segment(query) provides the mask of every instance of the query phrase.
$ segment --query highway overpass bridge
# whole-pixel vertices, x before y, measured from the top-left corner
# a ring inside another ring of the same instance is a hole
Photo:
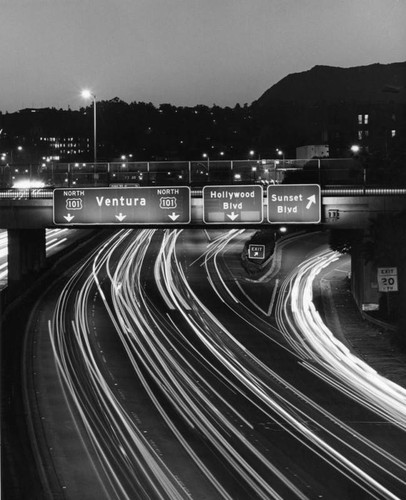
[[[29,272],[39,270],[45,266],[45,229],[55,227],[85,228],[100,227],[134,228],[155,227],[190,228],[251,228],[279,227],[286,224],[319,225],[324,228],[367,228],[371,221],[380,213],[394,214],[406,209],[406,189],[383,188],[359,186],[328,186],[320,189],[319,185],[265,185],[245,185],[210,185],[195,189],[183,186],[125,187],[37,189],[6,189],[0,191],[0,228],[8,230],[8,259],[9,283],[18,282]],[[91,206],[90,215],[86,217],[86,206]],[[81,219],[79,213],[85,214]]]

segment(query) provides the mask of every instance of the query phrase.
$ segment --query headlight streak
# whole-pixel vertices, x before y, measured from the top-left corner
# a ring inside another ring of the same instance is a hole
[[[106,476],[112,489],[117,499],[126,498],[125,491],[121,489],[120,482],[117,478],[114,469],[110,467],[109,463],[94,431],[93,420],[88,418],[88,412],[86,408],[86,401],[83,397],[81,390],[77,389],[81,387],[81,381],[77,371],[76,361],[74,357],[70,357],[69,352],[71,351],[69,339],[69,333],[64,327],[69,325],[66,316],[66,310],[68,306],[68,299],[81,275],[85,265],[76,271],[71,279],[65,287],[64,292],[59,295],[52,320],[48,321],[48,326],[51,344],[54,353],[54,357],[58,370],[59,378],[64,382],[62,385],[64,391],[66,402],[73,417],[78,411],[82,422],[89,436],[100,459],[100,463],[106,472]],[[65,393],[69,392],[69,398]],[[88,258],[89,263],[92,257]],[[97,413],[95,416],[97,422]]]
[[[52,243],[54,244],[49,243],[47,244],[46,249],[47,251],[67,241],[69,239],[67,238],[63,238],[58,240],[54,242]]]
[[[375,445],[356,433],[351,428],[347,428],[348,432],[355,436],[371,447],[374,451],[383,456],[387,459],[393,464],[403,470],[400,476],[395,476],[398,481],[402,476],[402,474],[406,471],[405,464],[388,453],[376,446]],[[351,462],[347,461],[348,470],[352,471],[358,474],[364,479],[364,481],[382,494],[392,496],[396,498],[396,496],[391,493],[378,483],[371,477],[370,477],[353,464]],[[320,261],[320,255],[318,255],[316,259],[318,263],[322,262],[321,266],[325,267],[329,263],[337,259],[337,255],[333,256],[327,263],[326,260],[327,256],[323,256]],[[308,355],[308,352],[300,347],[298,349],[298,344],[295,342],[291,342],[289,337],[290,344],[294,346],[297,351],[302,354]],[[285,293],[287,286],[291,287],[291,281],[292,277],[296,272],[295,270],[290,277],[285,280]],[[320,442],[322,450],[329,446],[326,443]],[[388,468],[384,471],[395,478],[390,469],[390,468]],[[303,297],[309,297],[309,290],[307,287],[307,294],[303,293]],[[280,301],[284,301],[285,305],[288,299],[286,297]],[[286,334],[287,329],[282,325],[280,325],[285,332]],[[332,455],[335,455],[335,450],[331,448]],[[362,360],[356,359],[356,365]],[[366,367],[367,371],[372,371],[370,367]],[[383,468],[378,464],[376,464],[378,468]],[[346,428],[346,427],[343,423],[342,428]],[[299,267],[305,267],[305,263],[303,265]],[[209,281],[213,284],[213,279]],[[347,351],[344,347],[343,352]],[[300,309],[300,305],[296,309]],[[403,480],[402,484],[406,484]],[[283,292],[280,297],[284,295]],[[344,464],[346,461],[344,458]],[[339,462],[341,459],[339,457]]]
[[[199,423],[200,429],[226,459],[230,466],[234,467],[245,480],[255,490],[259,496],[278,498],[277,492],[257,474],[234,448],[230,448],[228,443],[216,428],[220,424],[228,434],[233,434],[259,458],[264,460],[246,440],[237,428],[216,410],[211,401],[205,401],[205,397],[192,378],[188,377],[186,372],[179,364],[174,362],[172,353],[176,351],[174,346],[168,351],[153,331],[149,330],[143,340],[153,349],[154,359],[147,354],[143,354],[143,359],[148,359],[152,364],[154,376],[162,377],[161,384],[166,386],[170,379],[177,389],[176,391],[170,390],[171,397],[176,398],[175,405],[181,409],[181,414],[194,415],[194,420]],[[299,498],[305,498],[291,483],[290,488],[297,493]],[[265,465],[277,474],[281,474],[265,461]],[[193,368],[182,358],[182,366],[188,366],[192,372]],[[172,252],[174,246],[166,240],[164,242]],[[138,334],[132,338],[137,341],[140,332],[140,325],[137,325]],[[151,346],[152,340],[159,345],[159,350]],[[166,278],[165,282],[173,286],[172,280]],[[170,293],[172,300],[177,300],[177,295]],[[135,350],[139,352],[143,345],[138,344]],[[155,357],[159,362],[162,368],[157,368]],[[196,371],[193,376],[199,377]],[[204,380],[200,380],[200,384],[204,384]],[[160,355],[162,351],[166,356]],[[170,366],[175,367],[174,372]],[[132,328],[126,328],[127,332]],[[121,313],[121,317],[125,318]]]
[[[193,390],[192,392],[186,395],[186,400],[188,400],[193,399],[194,395],[194,394]],[[228,456],[228,460],[232,463],[234,459],[232,455],[230,453]],[[175,392],[171,397],[173,401],[173,399],[175,395],[177,399],[178,397]],[[184,416],[185,410],[181,408],[180,407],[181,412]],[[159,358],[158,357],[158,351],[157,353],[155,349],[155,357]],[[176,401],[175,406],[179,406],[177,402]],[[164,377],[164,382],[163,382],[165,385],[165,378],[167,377]],[[187,383],[186,387],[189,388],[189,386]],[[127,328],[127,332],[131,329]],[[172,394],[173,390],[170,390],[171,394]],[[227,495],[224,495],[225,498],[227,498]],[[236,465],[238,469],[238,464],[236,464]],[[210,424],[208,424],[209,426],[210,428]],[[221,491],[221,490],[222,489],[218,490]],[[147,332],[150,333],[152,332]],[[201,410],[196,410],[199,411]],[[213,427],[212,430],[214,429]]]
[[[116,326],[127,352],[128,356],[132,363],[135,371],[139,378],[142,382],[145,389],[166,423],[197,465],[217,490],[221,498],[232,500],[220,483],[213,475],[194,451],[177,427],[172,421],[160,403],[153,390],[150,386],[139,367],[137,361],[134,357],[132,343],[127,341],[126,336],[135,336],[133,326],[129,327],[124,324],[125,331],[128,335],[120,333],[120,327]],[[194,423],[187,417],[186,412],[179,408],[177,401],[172,400],[172,404],[179,409],[179,411],[183,418],[191,428],[195,427]],[[157,383],[167,395],[168,393],[164,384]]]
[[[217,252],[219,245],[226,244],[230,239],[230,235],[243,232],[243,230],[232,229],[227,232],[222,233],[215,238],[215,239],[210,241],[206,229],[205,232],[210,242],[207,247],[204,253],[202,254],[192,262],[191,261],[190,266],[191,266],[198,262],[198,261],[202,260],[201,266],[203,266],[205,260],[209,259]]]
[[[176,259],[174,261],[174,270],[178,272],[174,272],[171,263],[172,257],[175,253],[173,252],[177,237],[181,233],[166,231],[164,237],[162,248],[169,248],[165,257],[162,261],[162,265],[159,269],[160,273],[155,275],[155,279],[160,281],[160,277],[163,277],[165,284],[167,290],[171,290],[171,295],[174,294],[173,301],[174,299],[181,305],[183,309],[189,310],[190,308],[189,304],[183,297],[182,293],[178,291],[178,287],[175,287],[171,284],[178,280],[178,276],[180,267]],[[164,253],[160,254],[160,256],[164,255]]]
[[[237,460],[234,459],[233,454],[232,452],[228,453],[226,447],[228,446],[226,442],[223,446],[223,453],[226,453],[227,457],[231,464],[234,463],[237,470],[240,470],[241,465],[238,465]],[[220,442],[221,437],[212,425],[205,419],[202,423],[206,422],[206,426],[210,433],[218,436],[217,439]],[[195,392],[196,391],[199,393],[196,388],[193,389],[195,390],[190,393],[186,394],[185,401],[193,400]],[[271,494],[273,496],[277,494],[266,484],[263,486],[265,487],[267,492],[268,492],[267,495]],[[167,359],[168,353],[163,360],[161,358],[161,361],[166,363],[167,365],[168,363],[168,357]],[[196,409],[195,405],[192,409],[194,412],[198,412],[201,413],[200,409]],[[171,380],[173,379],[167,376],[171,374],[169,374],[165,376],[163,380]],[[256,475],[255,471],[251,470],[251,474],[255,477]],[[219,416],[216,412],[215,417],[215,421],[217,421]],[[194,381],[188,381],[187,385],[186,383],[186,388],[188,388],[190,383]],[[257,477],[257,482],[262,482],[261,478]],[[127,328],[124,330],[127,332],[131,329]],[[155,357],[156,355],[157,357],[158,353],[155,349]],[[210,402],[208,408],[212,408],[212,404],[211,406]],[[154,372],[157,372],[156,368],[154,368]],[[204,417],[200,416],[200,420]],[[151,335],[152,332],[147,332]],[[185,413],[185,410],[183,410],[183,413]],[[233,431],[233,429],[231,426],[231,430]],[[238,432],[235,429],[234,432]],[[138,286],[136,289],[139,290]],[[241,460],[241,458],[238,459]],[[255,485],[252,486],[255,487]],[[301,497],[300,494],[299,497]],[[277,498],[277,496],[274,497]],[[140,345],[138,348],[139,349]],[[248,479],[249,481],[249,476]]]
[[[372,368],[350,352],[327,328],[321,319],[312,302],[312,283],[318,273],[325,267],[337,259],[337,254],[328,250],[323,255],[319,254],[305,262],[287,278],[284,284],[285,291],[289,286],[289,290],[285,297],[280,299],[278,306],[278,325],[290,343],[304,360],[303,365],[324,380],[395,425],[405,430],[406,400],[405,395],[406,391],[401,387],[376,373]],[[384,456],[406,473],[406,465],[395,457],[371,443],[370,447]],[[286,312],[289,308],[289,299],[292,303],[291,307],[294,323]],[[318,362],[330,375],[312,365]],[[356,433],[350,427],[347,432]],[[284,321],[288,324],[289,328],[284,327]],[[391,470],[387,468],[387,473],[391,475]]]
[[[88,382],[83,387],[83,377],[81,380],[76,364],[80,365],[79,359],[75,358],[70,365],[75,380],[74,389],[79,395],[79,406],[82,410],[82,418],[100,458],[107,475],[115,491],[120,491],[116,498],[132,498],[132,495],[128,496],[125,488],[117,473],[117,468],[127,479],[128,484],[133,484],[133,493],[137,492],[137,497],[148,498],[149,496],[138,476],[138,459],[131,453],[133,460],[131,467],[127,466],[128,460],[126,456],[123,464],[115,452],[117,448],[124,443],[128,446],[128,442],[121,430],[117,433],[122,437],[117,447],[115,444],[117,432],[113,432],[116,425],[121,420],[116,415],[120,410],[99,370],[87,341],[88,333],[86,305],[89,292],[92,285],[92,276],[86,279],[86,286],[82,287],[79,294],[77,295],[75,313],[76,319],[74,324],[79,326],[73,328],[79,349],[80,359],[84,364],[84,368],[88,376],[84,379]],[[145,450],[144,439],[141,433],[137,432],[132,435],[131,444],[133,448],[139,450],[141,458]],[[96,407],[92,402],[95,394],[98,395]],[[114,408],[116,413],[112,417],[110,406]],[[99,269],[104,264],[100,263]],[[146,454],[145,459],[149,461]],[[158,494],[157,498],[162,498]]]
[[[229,360],[230,352],[224,351],[224,347],[220,345],[213,346],[213,338],[206,341],[205,333],[199,330],[197,333],[208,349],[213,351],[223,364],[227,365],[230,370],[241,381],[241,374],[248,375],[245,370],[244,366],[238,365],[234,367],[235,362],[234,355]],[[301,424],[296,422],[283,408],[263,394],[261,389],[263,389],[259,381],[243,379],[245,385],[251,388],[254,393],[260,392],[261,400],[266,401],[267,405],[276,409],[278,413],[285,415],[286,420],[295,426],[300,427],[304,435],[311,434],[307,428]],[[360,476],[364,476],[363,472],[354,467],[353,467]],[[346,462],[345,458],[340,456],[339,454],[335,454],[338,455],[338,460]],[[230,335],[223,328],[223,334]],[[212,319],[217,325],[218,323],[213,316]],[[324,444],[324,449],[328,448],[328,445]],[[335,450],[329,450],[334,455]],[[318,440],[317,436],[313,436],[316,441]],[[206,311],[206,314],[210,316],[210,312]],[[373,479],[370,479],[369,483],[373,483]],[[377,486],[379,490],[379,485],[377,485]],[[290,431],[285,427],[286,430]]]
[[[325,325],[322,321],[312,301],[312,284],[317,274],[325,267],[338,258],[335,252],[328,252],[322,260],[317,256],[308,260],[296,274],[292,288],[291,299],[292,314],[299,329],[296,342],[307,352],[307,358],[321,362],[342,385],[343,390],[348,390],[357,395],[357,399],[362,402],[384,418],[406,431],[406,390],[380,375],[339,341]]]
[[[202,411],[206,405],[206,409],[215,410],[212,404],[208,401],[204,403],[201,410],[199,407],[203,404],[200,401],[204,396],[195,384],[192,379],[189,379],[186,384],[180,379],[181,383],[186,385],[184,389],[176,382],[178,388],[177,392],[171,391],[172,396],[178,400],[180,394],[187,390],[183,399],[181,414],[190,413],[195,414],[197,419],[210,435],[215,437],[214,443],[222,454],[225,454],[229,463],[234,465],[235,468],[243,473],[243,470],[238,462],[241,461],[238,454],[234,458],[234,453],[228,450],[227,442],[223,439],[214,426],[209,422],[211,421],[207,418]],[[167,352],[165,358],[159,356],[164,370],[167,371],[169,365],[168,361],[171,360],[170,353]],[[164,377],[162,383],[166,383],[165,380],[176,380],[176,374],[171,374],[163,372]],[[268,494],[276,494],[268,485],[264,485]],[[196,394],[201,396],[197,400],[198,406],[190,404],[196,399]],[[214,421],[217,422],[220,416],[216,411]],[[257,487],[248,476],[247,480],[252,483],[253,488]],[[251,470],[251,475],[257,476],[254,470]],[[261,483],[262,479],[257,477],[256,481]],[[155,350],[155,355],[158,356],[159,351]],[[235,430],[231,427],[232,432],[239,432]],[[159,370],[153,369],[159,375]],[[159,339],[153,339],[158,343]],[[228,424],[228,430],[230,430],[230,424]],[[182,369],[176,368],[179,372]],[[193,390],[190,390],[191,383]],[[149,332],[150,336],[154,332]],[[179,403],[175,404],[179,407]],[[223,445],[219,444],[223,441]],[[152,358],[151,362],[154,362]],[[187,406],[185,408],[185,402]]]
[[[95,357],[89,340],[88,305],[89,294],[93,286],[94,274],[88,277],[77,295],[72,330],[76,344],[73,345],[71,335],[64,328],[69,292],[77,285],[85,265],[75,275],[64,290],[67,295],[61,294],[53,319],[50,323],[50,334],[55,357],[66,385],[96,450],[112,486],[116,493],[117,498],[142,498],[152,498],[181,499],[188,496],[169,471],[146,438],[126,413],[106,381]],[[92,270],[97,274],[105,263],[105,256],[98,263],[97,256]],[[83,377],[78,373],[83,368],[87,374],[87,383],[83,387]],[[69,359],[69,352],[76,352],[78,356],[73,359]],[[122,461],[114,450],[121,450]],[[131,483],[132,493],[125,491]],[[126,477],[126,482],[123,486],[121,476]],[[106,244],[100,254],[105,253]],[[121,474],[117,475],[117,467]]]
[[[71,327],[77,346],[73,349],[65,328],[69,294],[81,277],[72,278],[71,287],[66,289],[66,298],[60,300],[50,330],[58,365],[96,448],[118,498],[128,498],[128,484],[132,481],[146,481],[158,498],[185,498],[185,493],[120,403],[107,381],[99,360],[94,356],[88,317],[88,303],[92,287],[96,285],[136,373],[165,421],[222,498],[231,498],[184,438],[176,423],[172,422],[150,383],[143,374],[145,370],[189,426],[200,430],[236,472],[260,498],[284,498],[270,485],[270,478],[257,473],[246,458],[247,451],[258,460],[298,498],[308,498],[293,482],[270,462],[260,449],[255,447],[246,436],[252,425],[235,407],[199,374],[197,367],[203,360],[202,355],[176,325],[171,316],[159,311],[146,295],[141,278],[141,267],[154,231],[143,230],[122,252],[121,248],[131,231],[124,232],[109,241],[94,260],[92,273],[76,297],[74,320]],[[177,309],[190,327],[191,331],[228,371],[229,377],[211,365],[206,368],[230,390],[241,394],[271,419],[275,411],[279,416],[279,425],[369,492],[375,498],[398,498],[307,427],[307,421],[319,425],[282,395],[268,387],[267,379],[271,377],[332,421],[336,420],[290,386],[246,350],[199,300],[190,287],[176,253],[176,243],[181,231],[166,231],[154,267],[154,274],[159,292],[170,310]],[[230,233],[211,243],[204,262],[206,269],[210,258],[219,277],[218,254],[224,251],[230,238]],[[83,357],[83,364],[88,374],[89,387],[79,391],[82,375],[77,374],[76,356]],[[196,365],[183,355],[178,346],[180,336],[186,350],[196,359]],[[94,430],[93,414],[110,433]],[[231,291],[227,291],[228,299],[232,301],[233,309],[242,307]],[[300,348],[309,360],[309,354],[297,338],[291,345]],[[110,447],[121,452],[122,459],[104,451]],[[109,293],[104,279],[103,272],[107,272],[110,283]],[[113,253],[121,253],[118,262],[112,262]],[[97,410],[88,407],[95,404],[93,395],[97,395]],[[136,476],[138,470],[144,470],[143,480]],[[227,284],[220,278],[220,285],[227,290]],[[119,479],[123,476],[127,478],[125,485]],[[214,281],[212,287],[221,296]],[[404,464],[398,460],[397,467],[403,468]],[[239,450],[241,446],[246,450],[243,455]],[[387,460],[396,463],[387,453]],[[236,380],[244,389],[235,385]],[[232,444],[236,439],[238,448]]]

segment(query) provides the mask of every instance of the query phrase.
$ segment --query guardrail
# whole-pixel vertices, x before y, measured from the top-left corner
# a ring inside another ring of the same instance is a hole
[[[200,186],[211,184],[248,184],[259,183],[264,185],[289,181],[294,184],[299,176],[301,182],[324,184],[362,184],[365,180],[365,170],[360,162],[353,159],[329,159],[295,160],[281,159],[235,160],[231,161],[223,160],[183,161],[141,162],[111,162],[89,163],[84,162],[66,163],[47,162],[36,165],[0,165],[0,188],[25,187],[100,187],[112,185],[179,185]]]
[[[321,195],[324,196],[406,196],[406,188],[379,187],[353,186],[327,186],[321,189]],[[0,200],[16,200],[43,199],[52,199],[54,188],[23,188],[21,189],[11,188],[9,189],[0,189]],[[191,198],[198,198],[202,197],[202,187],[191,189]],[[263,196],[267,197],[267,190],[265,185],[263,191]]]

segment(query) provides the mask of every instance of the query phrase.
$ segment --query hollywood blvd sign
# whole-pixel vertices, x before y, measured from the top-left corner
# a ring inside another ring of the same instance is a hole
[[[62,225],[116,225],[139,224],[188,224],[190,220],[190,187],[149,187],[111,188],[54,189],[53,198],[53,219],[55,224]]]
[[[305,223],[319,223],[321,218],[321,205],[320,186],[315,184],[297,184],[295,185],[283,184],[277,185],[270,185],[267,190],[268,212],[268,221],[271,223],[287,224],[292,223],[298,224]]]
[[[205,186],[203,189],[203,223],[227,223],[231,224],[246,223],[261,223],[263,219],[263,192],[261,186],[251,185],[240,186],[228,185],[222,185],[218,186]]]

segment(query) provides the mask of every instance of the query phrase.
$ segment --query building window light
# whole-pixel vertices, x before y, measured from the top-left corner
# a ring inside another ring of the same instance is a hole
[[[361,125],[367,125],[369,122],[369,115],[367,114],[358,114],[358,124]]]

